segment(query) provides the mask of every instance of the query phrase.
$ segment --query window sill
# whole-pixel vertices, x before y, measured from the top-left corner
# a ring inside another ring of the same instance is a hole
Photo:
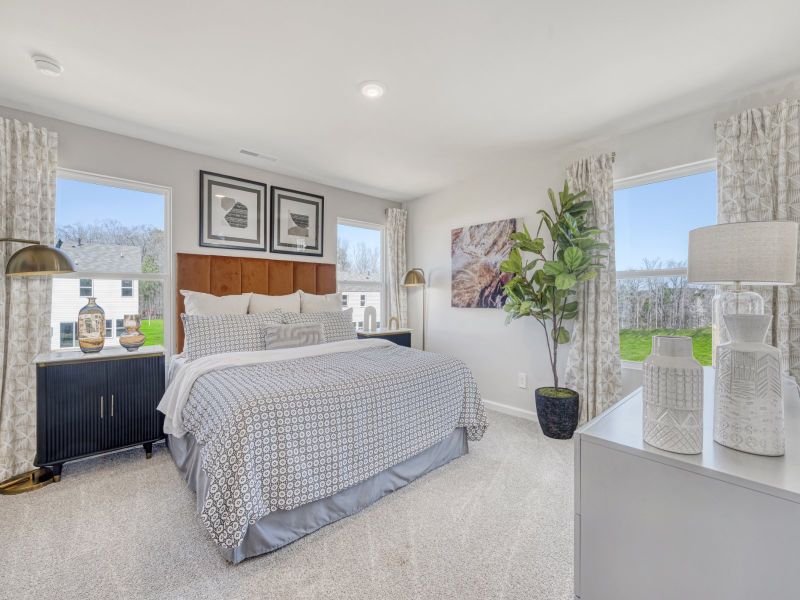
[[[643,369],[643,362],[638,362],[622,360],[622,368],[625,369],[640,371]]]

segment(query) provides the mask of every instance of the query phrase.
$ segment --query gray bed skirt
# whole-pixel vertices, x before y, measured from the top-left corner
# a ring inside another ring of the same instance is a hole
[[[233,563],[238,563],[247,558],[273,551],[346,516],[353,515],[383,497],[427,473],[469,452],[465,428],[457,428],[445,439],[419,454],[358,484],[345,489],[332,496],[309,503],[288,511],[279,510],[271,513],[249,526],[241,545],[235,549],[219,548],[225,559]],[[208,492],[208,479],[200,464],[200,448],[190,433],[180,438],[169,437],[169,448],[176,465],[191,489],[197,493],[197,511],[201,510]]]

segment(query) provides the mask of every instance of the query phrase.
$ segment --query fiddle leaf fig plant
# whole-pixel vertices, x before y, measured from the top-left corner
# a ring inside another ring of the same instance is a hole
[[[578,311],[577,290],[580,283],[593,279],[606,264],[608,244],[598,241],[603,231],[587,224],[587,216],[593,205],[590,200],[585,200],[585,191],[572,193],[566,180],[563,189],[557,194],[551,189],[547,189],[553,212],[544,209],[537,211],[540,221],[534,238],[524,224],[523,231],[510,234],[513,246],[507,259],[501,263],[501,272],[513,275],[503,289],[507,297],[504,308],[507,314],[506,324],[523,317],[533,317],[545,330],[554,386],[550,393],[557,397],[560,391],[557,364],[559,346],[570,342],[570,335],[565,323],[576,318]],[[547,243],[542,233],[547,233]]]

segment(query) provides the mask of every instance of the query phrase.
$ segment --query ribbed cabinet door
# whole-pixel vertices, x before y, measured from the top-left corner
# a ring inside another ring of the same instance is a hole
[[[106,414],[105,401],[107,396],[106,383],[106,363],[97,361],[80,364],[68,364],[40,367],[37,415],[37,463],[46,465],[96,452],[105,446]]]
[[[159,356],[122,359],[108,362],[109,415],[109,434],[108,447],[118,447],[156,440],[162,437],[163,416],[156,409],[164,390],[164,358]]]

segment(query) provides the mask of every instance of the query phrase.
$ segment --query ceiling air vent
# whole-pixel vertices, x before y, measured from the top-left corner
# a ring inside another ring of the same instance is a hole
[[[264,154],[254,151],[242,148],[239,152],[244,155],[265,160],[272,162],[276,162],[278,160],[277,157],[272,156]]]

